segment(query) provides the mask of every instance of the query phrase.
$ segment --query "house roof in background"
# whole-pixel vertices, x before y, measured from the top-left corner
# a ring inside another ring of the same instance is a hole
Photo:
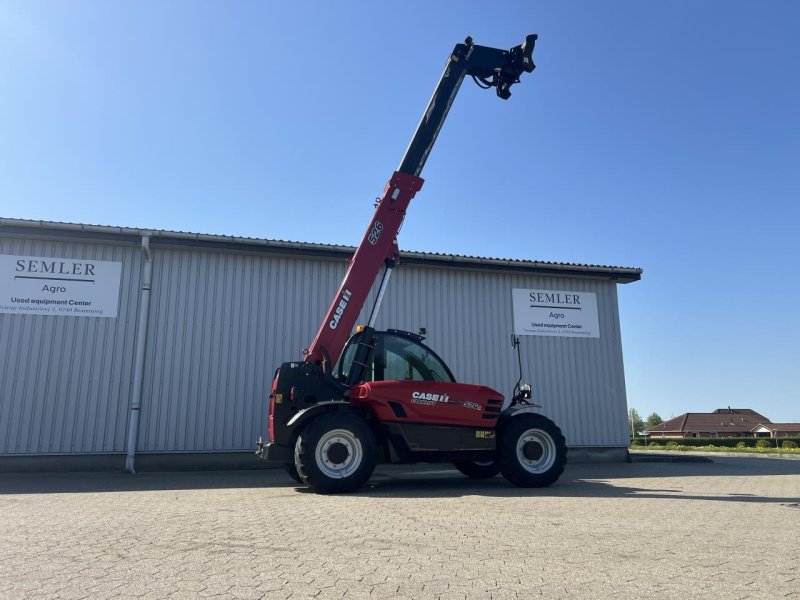
[[[800,432],[800,423],[760,423],[750,431],[754,431],[762,427],[771,431],[780,432]]]
[[[759,424],[770,424],[769,419],[750,409],[728,409],[718,409],[711,413],[686,413],[648,429],[648,433],[659,433],[710,432],[726,433],[749,432]]]

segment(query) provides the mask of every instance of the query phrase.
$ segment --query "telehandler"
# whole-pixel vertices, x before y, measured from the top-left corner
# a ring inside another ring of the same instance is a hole
[[[374,325],[391,273],[399,258],[396,239],[410,201],[423,185],[420,174],[465,76],[470,76],[482,89],[494,88],[498,97],[506,100],[522,74],[534,71],[532,55],[537,35],[528,35],[523,43],[508,50],[475,45],[470,37],[456,45],[397,171],[392,175],[314,339],[302,360],[284,363],[276,370],[269,399],[268,441],[258,440],[257,457],[282,464],[293,478],[321,494],[353,492],[366,483],[378,462],[404,463],[425,462],[450,462],[471,478],[488,478],[500,473],[511,483],[523,487],[543,487],[554,483],[563,472],[567,451],[563,434],[553,422],[536,411],[529,385],[521,385],[521,373],[509,403],[502,394],[485,386],[457,383],[450,369],[437,354],[423,343],[423,335],[398,330],[376,331]],[[350,334],[382,266],[384,271],[367,325]]]

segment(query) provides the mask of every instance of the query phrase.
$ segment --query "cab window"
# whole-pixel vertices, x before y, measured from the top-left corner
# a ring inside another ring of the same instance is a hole
[[[454,381],[451,373],[438,356],[422,344],[413,339],[395,335],[387,334],[383,340],[383,380],[406,380],[450,382]]]
[[[364,377],[365,381],[402,380],[453,382],[456,381],[449,369],[431,349],[413,338],[394,333],[377,332],[375,349],[369,368]],[[339,378],[344,380],[352,364],[360,334],[356,334],[350,340],[342,356],[339,367]]]

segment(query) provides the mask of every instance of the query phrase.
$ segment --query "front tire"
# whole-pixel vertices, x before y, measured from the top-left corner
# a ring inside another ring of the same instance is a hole
[[[324,414],[313,420],[301,433],[297,440],[295,448],[295,463],[300,479],[315,491],[322,494],[353,492],[362,486],[371,476],[376,464],[376,443],[372,432],[363,419],[353,413],[338,411]]]
[[[458,461],[453,464],[461,473],[470,478],[475,479],[487,479],[496,476],[500,471],[500,466],[498,461]]]
[[[520,487],[546,487],[555,482],[563,472],[566,461],[567,451],[564,437],[560,430],[550,419],[538,414],[526,413],[516,416],[512,416],[499,432],[498,449],[501,471],[504,477],[513,484]]]

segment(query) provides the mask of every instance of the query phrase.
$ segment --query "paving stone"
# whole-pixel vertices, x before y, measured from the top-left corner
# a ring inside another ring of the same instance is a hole
[[[369,486],[350,496],[317,496],[293,485],[282,471],[259,472],[110,474],[4,474],[0,480],[0,598],[7,599],[187,598],[262,599],[457,598],[587,598],[800,598],[800,460],[725,457],[710,463],[655,463],[570,465],[558,484],[542,490],[515,489],[500,478],[474,482],[443,466],[379,467]]]

